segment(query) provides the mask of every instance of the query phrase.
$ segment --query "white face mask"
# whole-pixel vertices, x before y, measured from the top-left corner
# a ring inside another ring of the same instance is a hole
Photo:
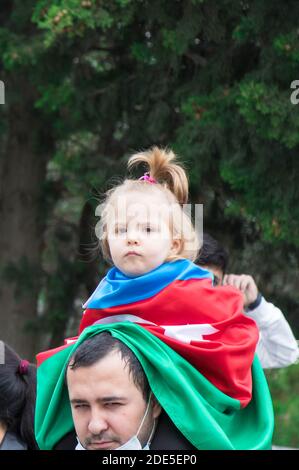
[[[151,391],[150,393],[146,410],[143,417],[139,427],[136,433],[126,442],[119,447],[112,450],[141,450],[143,449],[138,437],[137,437],[142,427],[148,412],[150,404],[152,393]],[[151,431],[151,433],[147,443],[144,448],[145,449],[149,449],[149,447],[154,432],[155,426],[155,422]],[[77,436],[77,439],[78,443],[75,449],[76,450],[86,450],[81,444],[78,438]]]

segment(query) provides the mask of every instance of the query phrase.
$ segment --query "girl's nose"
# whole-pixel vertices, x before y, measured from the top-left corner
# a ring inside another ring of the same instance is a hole
[[[137,239],[130,238],[129,237],[127,241],[128,245],[138,245],[139,243]]]
[[[133,230],[131,230],[127,232],[127,241],[128,245],[135,245],[139,244],[139,237],[137,231]]]

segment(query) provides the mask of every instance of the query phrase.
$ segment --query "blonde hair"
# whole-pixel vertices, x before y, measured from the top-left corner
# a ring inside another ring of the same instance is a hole
[[[165,261],[173,261],[179,259],[187,258],[193,261],[197,258],[200,245],[199,240],[191,220],[191,216],[187,215],[183,209],[182,205],[188,203],[188,179],[182,165],[178,163],[176,156],[173,151],[166,149],[161,149],[155,146],[150,149],[133,155],[129,158],[128,165],[128,170],[142,163],[146,165],[149,177],[155,179],[156,185],[145,180],[126,179],[122,183],[106,192],[104,203],[101,208],[101,219],[99,223],[99,227],[101,234],[101,246],[104,258],[111,261],[110,251],[108,241],[108,225],[109,207],[114,204],[119,196],[123,196],[126,193],[135,191],[150,194],[160,194],[162,193],[171,209],[173,238],[181,240],[181,244],[179,252],[174,255],[169,255]]]

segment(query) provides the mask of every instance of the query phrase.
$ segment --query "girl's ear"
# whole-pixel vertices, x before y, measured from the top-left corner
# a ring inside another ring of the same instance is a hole
[[[178,239],[173,239],[171,249],[171,254],[173,254],[175,255],[180,253],[182,246],[182,240]]]

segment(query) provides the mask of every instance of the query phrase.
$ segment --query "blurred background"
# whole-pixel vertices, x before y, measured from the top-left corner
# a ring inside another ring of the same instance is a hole
[[[95,209],[104,193],[119,178],[124,178],[127,158],[132,152],[155,145],[168,146],[178,153],[189,172],[192,203],[204,203],[204,228],[229,250],[231,259],[228,272],[252,274],[263,295],[282,309],[295,334],[299,339],[299,105],[293,81],[299,78],[299,6],[298,1],[172,0],[0,0],[0,79],[5,87],[5,104],[0,104],[0,337],[25,357],[32,359],[38,351],[60,345],[65,337],[76,335],[83,303],[91,293],[108,267],[102,260],[94,230],[96,224]],[[276,414],[275,444],[299,447],[299,364],[287,368],[267,372]]]

